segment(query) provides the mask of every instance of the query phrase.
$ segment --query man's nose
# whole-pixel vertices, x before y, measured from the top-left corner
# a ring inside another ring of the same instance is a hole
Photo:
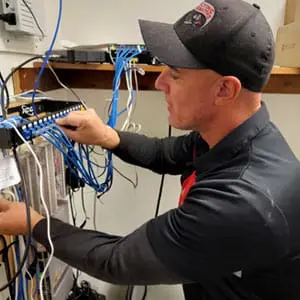
[[[167,80],[167,71],[165,70],[163,71],[162,71],[158,77],[155,82],[155,87],[156,89],[164,92],[167,93],[169,89],[168,86],[169,86]]]

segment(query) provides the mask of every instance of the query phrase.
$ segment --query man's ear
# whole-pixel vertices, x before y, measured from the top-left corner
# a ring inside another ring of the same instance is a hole
[[[223,76],[225,77],[221,77],[217,84],[216,88],[216,92],[215,96],[216,96],[215,104],[219,106],[227,105],[234,102],[238,97],[242,89],[242,87],[241,83],[239,79],[233,76]]]

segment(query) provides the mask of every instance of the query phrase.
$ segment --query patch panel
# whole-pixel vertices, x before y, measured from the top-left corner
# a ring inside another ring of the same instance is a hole
[[[69,113],[73,111],[78,111],[84,109],[82,105],[77,102],[69,102],[69,107],[63,108],[55,112],[48,113],[45,117],[38,118],[32,121],[29,121],[20,117],[13,117],[7,120],[12,120],[23,136],[28,141],[44,133],[50,127],[55,125],[55,120],[56,120],[65,116]],[[19,145],[23,143],[22,141],[15,132],[15,130],[9,126],[8,122],[0,123],[0,148],[7,149]]]
[[[74,105],[80,103],[77,101],[66,101],[60,100],[46,99],[42,99],[40,100],[36,100],[35,103],[35,109],[37,113],[38,114],[46,112],[47,113],[53,113],[61,110],[66,109]],[[12,114],[16,114],[21,117],[23,118],[27,118],[32,116],[33,109],[31,101],[31,99],[28,100],[30,101],[22,101],[21,100],[20,105],[14,105],[8,108],[8,115]]]
[[[77,105],[75,106],[61,111],[42,118],[40,118],[34,121],[27,124],[21,126],[21,131],[25,139],[28,140],[41,135],[47,131],[49,126],[50,127],[54,125],[55,125],[55,120],[64,117],[69,113],[73,111],[77,111],[81,109],[81,105]]]

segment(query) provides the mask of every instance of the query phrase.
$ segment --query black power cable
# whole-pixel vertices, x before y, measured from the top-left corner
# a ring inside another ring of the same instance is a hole
[[[6,96],[6,100],[7,99],[9,98],[9,94],[8,89],[6,85],[3,86],[4,88]],[[4,82],[5,81],[1,72],[0,73],[0,74],[1,86]]]
[[[24,0],[22,0],[22,1],[32,16],[34,20],[36,25],[41,33],[43,38],[45,37],[44,31],[42,30],[40,25],[36,17],[28,3]]]
[[[165,178],[165,174],[162,174],[161,179],[159,190],[158,198],[157,203],[155,214],[155,219],[158,216],[159,212],[159,211],[161,200],[163,189]],[[168,131],[168,137],[171,137],[172,132],[172,128],[169,124]]]
[[[114,166],[113,167],[113,168],[119,175],[130,183],[131,183],[134,188],[136,189],[138,185],[138,176],[136,172],[135,174],[135,182],[127,176],[124,174],[118,169]],[[104,156],[104,154],[95,151],[95,147],[93,146],[92,146],[88,148],[89,154],[94,153],[96,155],[100,156]],[[95,165],[104,169],[102,173],[96,177],[101,177],[105,172],[105,167],[107,164],[107,160],[105,157],[105,166],[99,166],[98,164],[94,163]]]
[[[41,55],[37,55],[39,56],[35,56],[28,59],[23,62],[15,68],[13,68],[6,78],[2,81],[1,93],[0,98],[3,117],[5,120],[7,117],[7,110],[9,106],[10,101],[8,92],[6,95],[7,97],[6,102],[6,106],[5,103],[4,93],[7,89],[7,84],[10,79],[16,71],[20,69],[28,63],[38,59],[42,59],[44,57]]]
[[[69,192],[68,191],[69,197],[70,207],[71,213],[73,224],[73,226],[76,226],[76,216],[74,208],[75,203],[74,205],[73,203],[74,193],[72,189],[70,187],[68,188]]]
[[[119,175],[130,183],[131,183],[134,188],[136,189],[138,185],[138,177],[136,172],[135,178],[136,176],[135,181],[135,182],[131,179],[125,175],[115,167],[112,168],[119,174]]]
[[[16,25],[17,21],[16,23],[16,14],[14,13],[3,13],[5,14],[0,14],[0,20],[1,20],[9,24],[10,25]]]
[[[143,287],[146,289],[144,289],[144,293],[142,299],[142,300],[146,300],[147,293],[148,291],[148,287],[147,286]]]
[[[165,178],[165,174],[162,174],[160,184],[158,196],[156,208],[155,213],[155,219],[158,215],[161,202],[162,192],[163,194],[163,189]],[[133,292],[134,290],[134,286],[129,286],[126,293],[126,300],[132,300]],[[142,298],[142,300],[145,300],[147,295],[147,290],[148,292],[147,286],[144,286],[145,288],[144,294]],[[169,124],[168,131],[168,137],[171,137],[172,133],[172,128]]]
[[[125,300],[131,300],[131,299],[133,292],[133,286],[128,286],[126,293]]]
[[[82,187],[81,190],[81,199],[82,207],[84,214],[85,218],[83,222],[80,226],[80,227],[82,230],[85,226],[87,222],[88,218],[86,209],[85,204],[84,191],[84,187]]]

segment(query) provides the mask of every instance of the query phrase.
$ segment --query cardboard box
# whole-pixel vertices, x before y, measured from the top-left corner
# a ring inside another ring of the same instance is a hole
[[[276,47],[275,64],[283,67],[300,67],[300,23],[292,23],[279,28],[277,34]]]
[[[285,17],[285,21],[284,24],[286,25],[295,22],[300,22],[300,0],[287,0],[286,7]]]

